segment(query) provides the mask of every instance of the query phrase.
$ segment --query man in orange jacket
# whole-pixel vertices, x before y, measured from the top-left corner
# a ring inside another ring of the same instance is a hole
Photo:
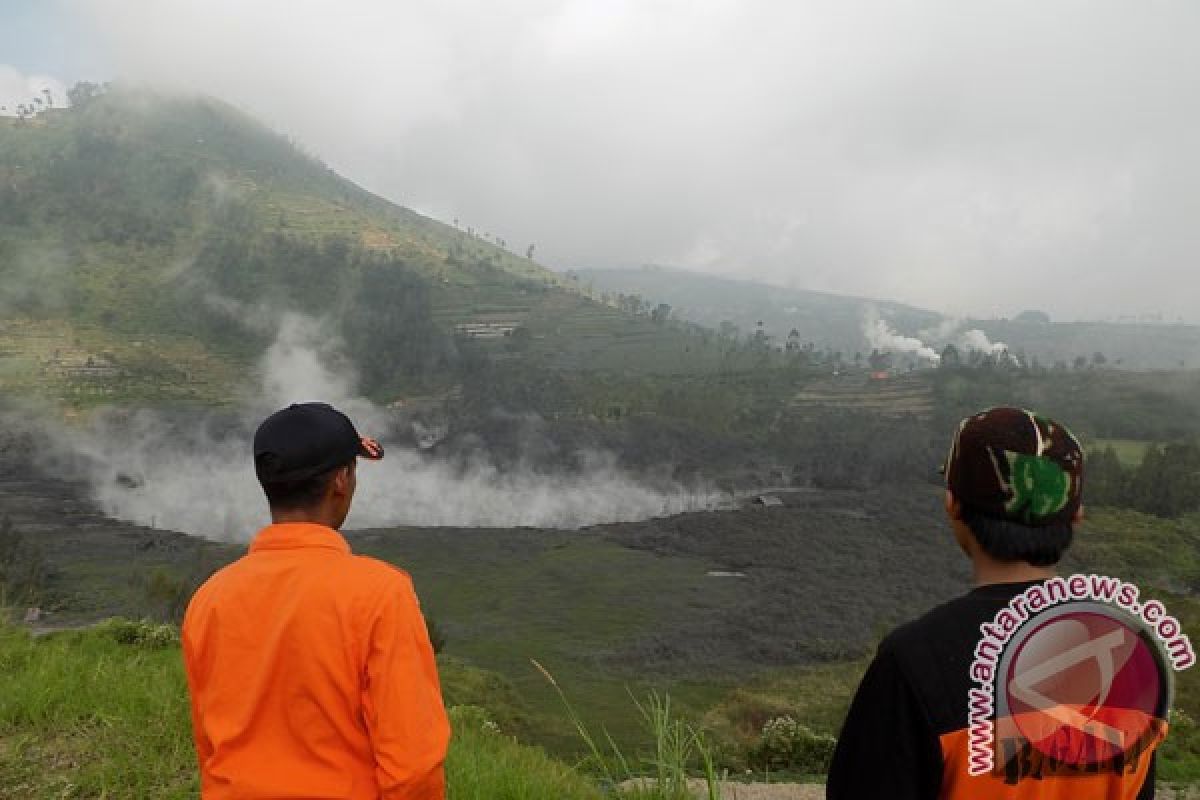
[[[450,733],[428,634],[409,575],[385,563],[353,554],[338,530],[346,518],[355,491],[357,458],[380,459],[384,452],[374,440],[361,438],[347,417],[326,404],[310,403],[288,407],[266,419],[254,437],[255,468],[270,506],[273,523],[258,533],[245,556],[215,574],[195,593],[181,631],[204,800],[287,798],[354,800],[441,800],[445,797],[444,762]]]

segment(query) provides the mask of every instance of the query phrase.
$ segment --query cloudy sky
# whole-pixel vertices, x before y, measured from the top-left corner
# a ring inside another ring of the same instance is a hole
[[[957,313],[1008,315],[1032,306],[1069,318],[1155,313],[1200,322],[1200,47],[1200,2],[1164,0],[827,0],[509,0],[373,1],[0,0],[0,103],[42,86],[62,87],[80,79],[122,79],[178,86],[214,94],[253,112],[359,183],[407,206],[538,246],[539,257],[556,268],[664,263],[795,286],[899,300]]]

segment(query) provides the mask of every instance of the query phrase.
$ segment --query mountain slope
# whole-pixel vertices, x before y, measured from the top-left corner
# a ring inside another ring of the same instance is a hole
[[[941,314],[900,304],[799,289],[792,289],[657,266],[645,266],[640,268],[575,270],[579,283],[593,286],[596,291],[611,294],[636,295],[652,304],[664,302],[672,306],[673,313],[695,323],[718,329],[724,324],[734,326],[743,334],[754,334],[760,321],[765,332],[781,344],[794,328],[803,342],[812,342],[820,349],[828,348],[848,354],[870,349],[863,336],[863,322],[869,308],[873,308],[895,328],[910,335],[941,321]]]
[[[269,341],[281,311],[295,311],[332,320],[331,332],[343,338],[368,392],[378,396],[446,389],[482,363],[515,358],[536,369],[654,371],[663,366],[686,369],[714,356],[681,331],[594,301],[550,271],[502,246],[504,240],[457,229],[388,202],[357,187],[244,114],[219,101],[116,87],[84,97],[70,109],[45,112],[33,119],[0,119],[0,387],[17,394],[41,390],[73,402],[220,402]]]
[[[961,335],[972,328],[983,332],[989,341],[1005,343],[1011,352],[1035,357],[1044,365],[1073,365],[1080,356],[1091,364],[1097,352],[1102,355],[1101,365],[1143,370],[1195,369],[1200,366],[1200,326],[1157,322],[1054,322],[1035,312],[1011,320],[965,319],[952,326],[952,333],[935,330],[949,321],[943,314],[906,305],[776,286],[656,266],[638,268],[573,270],[579,285],[591,285],[595,291],[618,298],[634,296],[650,304],[668,303],[677,316],[715,329],[728,322],[745,334],[754,334],[758,323],[779,344],[795,329],[801,341],[848,354],[867,352],[874,346],[864,335],[864,321],[873,310],[901,335],[927,339],[926,344],[938,350],[952,341],[961,349],[972,342]]]

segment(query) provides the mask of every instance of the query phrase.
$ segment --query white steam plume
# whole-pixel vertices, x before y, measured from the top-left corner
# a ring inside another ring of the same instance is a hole
[[[94,499],[104,513],[128,521],[220,539],[245,540],[268,521],[265,503],[253,471],[248,434],[266,414],[292,402],[317,400],[330,403],[347,413],[365,436],[388,430],[388,412],[355,394],[348,369],[338,363],[337,340],[322,323],[290,313],[280,317],[277,338],[261,360],[261,383],[255,397],[244,399],[241,424],[218,429],[212,420],[181,424],[149,411],[100,419],[88,430],[59,437],[60,448],[85,466]],[[359,469],[358,492],[346,527],[434,526],[575,528],[601,523],[632,520],[715,507],[721,499],[717,493],[651,489],[617,468],[613,455],[600,453],[583,454],[584,468],[576,473],[547,475],[526,467],[507,470],[494,466],[484,453],[476,456],[465,470],[393,444],[382,462],[363,462]]]
[[[888,352],[914,355],[918,358],[937,364],[940,360],[940,355],[932,348],[924,343],[921,339],[900,335],[880,315],[877,308],[871,306],[864,312],[863,333],[870,347],[881,352]]]
[[[961,333],[959,337],[960,346],[968,350],[976,350],[987,354],[1000,355],[1007,354],[1009,350],[1008,346],[1002,342],[992,342],[983,331],[976,329],[970,329]]]
[[[1017,358],[1011,354],[1009,346],[1001,341],[993,342],[982,330],[975,328],[967,329],[968,322],[962,318],[946,317],[937,325],[919,332],[922,337],[940,344],[954,344],[959,348],[967,352],[974,351],[1007,359],[1017,364]]]

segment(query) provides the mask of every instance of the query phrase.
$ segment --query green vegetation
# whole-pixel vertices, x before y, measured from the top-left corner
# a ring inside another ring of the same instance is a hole
[[[846,364],[853,363],[854,352],[863,349],[862,332],[864,313],[873,305],[902,330],[912,332],[938,324],[941,316],[934,312],[894,303],[880,302],[799,289],[792,289],[662,267],[647,266],[634,269],[581,270],[576,273],[579,283],[613,299],[619,305],[655,306],[666,303],[689,321],[726,334],[752,338],[761,330],[775,345],[786,346],[791,331],[795,330],[801,347],[808,343],[818,350],[842,351]]]
[[[653,774],[657,795],[676,796],[686,772],[753,769],[806,777],[819,776],[872,642],[889,627],[964,588],[967,573],[938,516],[937,471],[954,422],[988,404],[1021,404],[1063,420],[1089,444],[1089,518],[1067,566],[1133,578],[1164,598],[1192,632],[1200,621],[1200,454],[1200,375],[1193,372],[1129,373],[1095,357],[1080,365],[1002,364],[993,359],[877,379],[868,370],[887,367],[881,354],[850,353],[861,324],[862,302],[805,292],[772,299],[757,287],[717,285],[712,304],[752,296],[777,305],[772,318],[717,309],[708,329],[684,320],[652,290],[595,289],[587,276],[561,279],[497,237],[435,222],[364,192],[235,110],[214,101],[117,90],[83,92],[73,109],[0,124],[0,392],[74,413],[99,407],[211,407],[235,402],[284,310],[324,317],[331,340],[340,337],[371,398],[444,412],[461,436],[521,431],[495,422],[495,410],[539,413],[563,463],[590,449],[619,451],[622,465],[739,487],[799,486],[795,507],[701,514],[581,532],[392,530],[355,533],[354,548],[410,569],[445,645],[441,673],[459,733],[448,764],[455,798],[592,798],[633,775]],[[114,622],[98,629],[33,638],[0,626],[0,792],[33,797],[192,796],[195,782],[180,667],[169,627]],[[0,520],[0,603],[41,606],[58,625],[115,614],[177,621],[193,587],[240,548],[67,516],[51,536]],[[1177,719],[1160,771],[1174,781],[1200,778],[1200,678],[1180,675]],[[935,321],[926,311],[893,306],[901,329]],[[819,348],[808,331],[837,329],[848,341]],[[510,737],[587,764],[583,774]],[[793,320],[795,335],[770,337],[774,318]],[[562,692],[529,665],[533,657],[557,676]],[[1011,332],[1031,331],[1047,323],[1031,316]],[[6,498],[25,492],[21,467]]]
[[[598,800],[603,796],[594,782],[572,767],[548,757],[542,750],[520,745],[493,721],[486,710],[475,706],[459,706],[451,709],[450,715],[454,734],[446,766],[448,797],[454,800]]]
[[[571,274],[577,283],[622,304],[653,308],[664,302],[683,318],[715,330],[723,327],[752,336],[760,326],[775,344],[783,345],[794,330],[801,342],[813,342],[818,350],[843,351],[849,365],[856,350],[863,350],[862,326],[865,312],[871,306],[903,335],[929,338],[927,332],[946,320],[939,313],[898,304],[770,285],[657,266],[635,268],[582,270]],[[1200,325],[1164,324],[1162,319],[1133,322],[1055,322],[1042,311],[1027,311],[1011,319],[964,319],[962,329],[981,329],[991,341],[1004,342],[1023,364],[1061,369],[1184,370],[1199,367],[1196,355],[1200,350]]]
[[[853,693],[866,666],[866,659],[854,661],[766,671],[728,691],[703,717],[703,725],[721,746],[721,763],[737,773],[746,769],[774,774],[794,774],[809,780],[822,775],[827,769],[833,738],[839,730]]]
[[[628,757],[608,731],[604,731],[602,739],[591,730],[572,705],[554,677],[534,660],[534,665],[555,690],[576,732],[586,746],[586,752],[591,764],[604,778],[607,787],[618,789],[618,794],[631,800],[692,800],[689,768],[698,765],[702,772],[708,799],[719,800],[720,792],[713,751],[704,734],[674,715],[669,696],[651,692],[644,703],[632,698],[653,743],[653,751],[641,761]]]
[[[172,626],[112,619],[90,629],[57,633],[37,638],[0,620],[0,795],[30,798],[183,798],[197,795],[198,781],[177,629]],[[689,766],[705,767],[713,800],[720,798],[714,765],[701,733],[673,716],[669,698],[653,694],[645,704],[633,702],[656,747],[645,761],[625,757],[611,738],[607,739],[624,768],[621,778],[629,780],[646,773],[630,769],[632,763],[651,770],[650,780],[618,788],[606,757],[593,762],[596,774],[554,760],[539,749],[521,745],[484,707],[457,704],[449,709],[454,735],[446,765],[450,800],[598,800],[606,794],[588,774],[607,775],[608,795],[637,800],[684,800]],[[457,665],[443,662],[442,670],[449,687],[455,685]],[[568,706],[573,721],[586,736],[586,727]]]
[[[246,373],[272,336],[273,316],[289,310],[329,318],[332,333],[342,333],[368,393],[381,400],[448,390],[491,361],[520,362],[527,371],[714,372],[730,357],[705,331],[670,323],[657,309],[618,309],[510,250],[503,238],[438,223],[373,196],[340,177],[240,112],[215,100],[148,93],[119,87],[98,88],[71,109],[47,111],[28,119],[0,120],[0,383],[16,393],[46,396],[73,407],[221,403],[246,382]]]
[[[177,646],[161,640],[152,629],[141,633],[136,626],[114,624],[95,631],[62,633],[37,639],[4,623],[0,623],[0,794],[30,798],[75,797],[179,798],[196,796],[194,753],[190,736],[188,703]]]
[[[1135,467],[1126,466],[1113,446],[1092,453],[1089,462],[1089,496],[1094,503],[1134,509],[1164,517],[1178,517],[1186,513],[1200,511],[1200,445],[1192,441],[1183,441],[1160,446],[1152,444],[1145,447],[1140,464]]]
[[[1128,468],[1136,468],[1142,461],[1148,448],[1155,443],[1146,441],[1127,439],[1105,439],[1101,438],[1090,442],[1085,442],[1085,449],[1092,454],[1103,452],[1111,448],[1122,466]]]
[[[667,559],[617,545],[602,538],[570,534],[510,532],[503,537],[431,531],[425,537],[366,535],[354,544],[356,550],[402,565],[415,576],[424,607],[446,632],[446,652],[462,662],[483,667],[488,671],[460,674],[447,687],[453,702],[485,705],[503,727],[567,755],[578,751],[576,732],[563,716],[556,692],[529,663],[536,658],[560,679],[585,719],[603,726],[620,742],[644,744],[648,736],[629,705],[628,690],[641,694],[657,686],[668,688],[677,702],[696,715],[718,694],[716,687],[670,681],[623,666],[613,647],[650,635],[661,626],[680,624],[692,614],[700,598],[706,607],[735,603],[737,585],[712,583],[703,562],[684,558]],[[504,676],[503,684],[497,684],[494,672]],[[536,601],[528,593],[536,585]]]
[[[90,630],[59,633],[37,639],[4,623],[0,625],[0,795],[32,798],[71,797],[145,798],[194,797],[198,789],[187,699],[174,628],[114,620]],[[600,793],[581,774],[504,735],[481,709],[462,706],[451,711],[456,734],[447,767],[451,798],[487,800],[598,798]]]

